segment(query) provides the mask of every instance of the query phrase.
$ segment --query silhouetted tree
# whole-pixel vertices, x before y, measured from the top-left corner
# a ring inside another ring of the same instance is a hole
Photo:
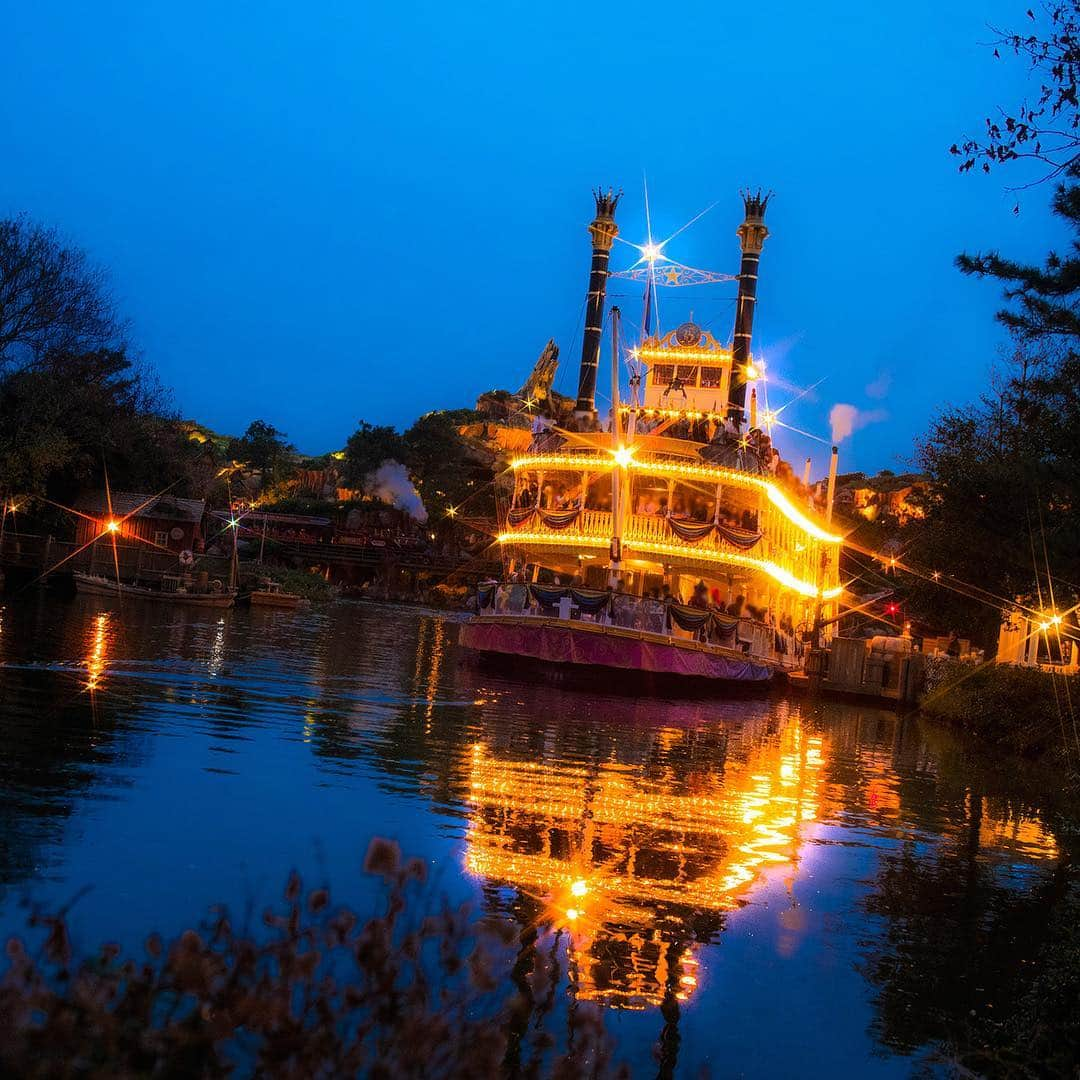
[[[295,449],[286,441],[284,434],[268,423],[262,420],[255,420],[250,424],[242,437],[231,440],[227,453],[230,458],[263,472],[264,477],[275,478],[289,462],[295,453]]]
[[[361,420],[357,429],[348,439],[345,450],[344,478],[348,486],[362,491],[366,490],[368,478],[387,460],[394,460],[404,464],[407,457],[405,444],[402,438],[391,426],[383,425],[374,426],[365,421]]]
[[[1078,76],[1080,72],[1080,0],[1042,4],[1043,25],[1031,8],[1025,13],[1031,25],[1026,32],[995,28],[994,57],[1000,59],[1002,48],[1027,61],[1039,84],[1038,92],[1033,101],[1024,100],[1009,109],[1000,109],[996,118],[986,117],[984,138],[969,137],[951,147],[951,153],[962,158],[960,171],[969,171],[978,164],[988,174],[995,165],[1022,159],[1038,162],[1045,170],[1043,181],[1063,175],[1075,163],[1080,152],[1080,113],[1078,109]]]
[[[104,272],[91,264],[83,252],[64,243],[56,232],[23,218],[0,219],[0,375],[50,356],[74,355],[123,347],[124,324],[118,317],[108,290]]]

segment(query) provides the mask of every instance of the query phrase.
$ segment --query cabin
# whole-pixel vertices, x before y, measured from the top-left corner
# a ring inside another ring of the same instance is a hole
[[[110,497],[104,490],[84,496],[72,508],[77,512],[76,545],[82,547],[105,533],[113,533],[119,541],[142,541],[159,550],[172,552],[193,551],[203,546],[205,500],[180,498],[168,494],[158,495],[114,491]]]

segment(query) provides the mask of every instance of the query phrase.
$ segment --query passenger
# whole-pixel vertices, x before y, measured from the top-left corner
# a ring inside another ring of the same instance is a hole
[[[735,600],[727,606],[727,614],[737,618],[742,616],[745,603],[745,597],[741,594],[736,596]]]
[[[709,606],[708,593],[708,589],[704,582],[699,580],[695,588],[689,604],[692,607],[704,610],[708,610]]]

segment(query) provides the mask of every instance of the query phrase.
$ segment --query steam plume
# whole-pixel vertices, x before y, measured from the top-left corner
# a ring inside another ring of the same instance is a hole
[[[372,494],[395,507],[406,511],[419,522],[425,522],[428,516],[418,493],[412,484],[404,465],[393,459],[385,460],[370,478],[370,489]]]
[[[881,421],[887,418],[887,413],[881,409],[865,411],[860,410],[854,405],[843,403],[837,403],[830,411],[829,418],[832,431],[832,443],[838,444],[854,432],[872,423]]]

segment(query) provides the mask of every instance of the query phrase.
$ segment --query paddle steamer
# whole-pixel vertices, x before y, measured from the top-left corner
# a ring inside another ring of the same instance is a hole
[[[618,195],[596,192],[596,216],[591,225],[592,261],[577,399],[570,411],[535,418],[529,448],[513,458],[501,496],[499,541],[505,578],[480,587],[477,614],[462,627],[461,643],[482,653],[584,671],[761,683],[801,666],[808,641],[828,637],[842,590],[839,579],[840,536],[830,524],[837,452],[834,447],[827,494],[809,486],[809,467],[800,479],[771,443],[776,415],[758,411],[756,390],[763,371],[750,352],[759,259],[768,231],[764,222],[768,196],[744,195],[745,217],[737,231],[742,251],[734,331],[730,347],[692,321],[666,333],[652,332],[656,286],[694,272],[666,259],[659,244],[641,247],[644,287],[643,340],[624,354],[619,338],[619,308],[611,309],[611,409],[606,417],[597,411],[596,392],[610,251],[618,232],[615,217]],[[630,394],[620,402],[620,373],[625,359]]]

